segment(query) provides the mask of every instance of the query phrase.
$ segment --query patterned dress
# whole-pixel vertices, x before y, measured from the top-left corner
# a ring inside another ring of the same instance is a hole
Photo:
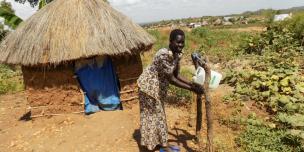
[[[173,59],[173,53],[167,49],[164,48],[159,50],[153,60],[152,64],[146,68],[139,78],[138,81],[139,90],[140,110],[140,123],[141,141],[141,145],[146,146],[150,150],[152,150],[158,145],[168,146],[168,130],[166,121],[166,117],[163,102],[166,97],[169,84],[169,79],[173,74],[173,72],[177,66],[178,61]]]

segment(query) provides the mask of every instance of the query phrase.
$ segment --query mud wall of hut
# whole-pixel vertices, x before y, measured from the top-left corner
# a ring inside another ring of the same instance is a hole
[[[46,114],[69,113],[74,112],[78,112],[83,111],[83,96],[80,88],[78,84],[77,80],[74,75],[73,69],[74,69],[72,64],[66,64],[55,67],[22,67],[24,83],[26,91],[27,99],[33,115]]]
[[[113,60],[115,65],[115,69],[118,75],[121,88],[120,96],[121,100],[123,103],[123,105],[127,105],[127,102],[131,103],[135,101],[135,102],[138,101],[138,93],[137,80],[143,70],[143,67],[141,59],[140,54],[135,54],[137,55],[128,56],[114,57]]]
[[[32,115],[41,115],[65,113],[79,112],[83,111],[84,103],[83,94],[81,90],[77,80],[74,74],[74,68],[73,64],[65,64],[54,67],[22,67],[22,69],[27,98],[30,108],[31,106]],[[138,98],[137,91],[137,86],[136,82],[139,76],[142,72],[142,64],[141,59],[139,54],[136,55],[128,56],[113,57],[112,59],[114,63],[116,72],[118,76],[121,87],[120,97],[123,104],[129,106],[128,103],[136,102]]]

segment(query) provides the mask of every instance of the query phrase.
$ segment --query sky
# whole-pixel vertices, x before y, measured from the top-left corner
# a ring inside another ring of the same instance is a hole
[[[116,9],[129,17],[138,23],[144,23],[164,20],[171,19],[194,17],[207,16],[226,15],[245,12],[246,11],[254,11],[260,9],[265,9],[269,8],[276,9],[281,9],[293,7],[298,6],[304,6],[304,0],[109,0],[110,4]],[[32,8],[28,3],[24,4],[19,4],[14,2],[14,0],[6,0],[13,3],[12,4],[16,12],[16,15],[24,19],[30,17],[38,8]]]

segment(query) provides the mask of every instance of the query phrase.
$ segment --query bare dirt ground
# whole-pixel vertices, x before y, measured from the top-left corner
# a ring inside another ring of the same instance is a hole
[[[134,104],[131,108],[126,109],[122,111],[106,112],[100,112],[92,115],[86,116],[82,114],[70,114],[58,116],[37,118],[25,121],[20,119],[27,111],[26,98],[22,92],[17,94],[13,94],[0,96],[0,152],[16,152],[20,151],[41,152],[70,152],[94,151],[111,152],[131,152],[146,151],[139,146],[139,108],[138,104]],[[170,138],[170,144],[181,146],[181,151],[196,151],[198,148],[194,141],[195,127],[188,127],[189,117],[189,106],[172,104],[168,104],[166,107]],[[229,92],[230,87],[223,85],[212,93],[212,97],[214,116],[214,137],[215,149],[218,151],[238,151],[233,139],[237,133],[227,126],[221,125],[220,121],[224,118],[228,118],[235,107],[221,102],[222,97]],[[203,126],[205,131],[206,125]]]

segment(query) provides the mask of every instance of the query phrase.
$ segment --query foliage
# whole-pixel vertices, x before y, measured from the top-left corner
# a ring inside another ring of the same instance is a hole
[[[1,42],[8,32],[9,31],[4,30],[3,27],[0,27],[0,42]]]
[[[304,77],[299,75],[297,67],[293,60],[289,59],[282,60],[282,56],[284,56],[284,53],[280,54],[276,53],[273,53],[268,55],[260,56],[254,58],[255,62],[251,63],[251,68],[239,71],[229,70],[226,75],[225,82],[235,86],[234,96],[245,96],[242,99],[253,100],[267,105],[272,112],[282,111],[287,112],[301,113],[304,114],[303,108],[304,104],[304,98],[303,94],[304,84]]]
[[[40,9],[46,5],[47,5],[48,1],[47,3],[47,0],[40,0],[38,8]]]
[[[5,2],[7,1],[2,1],[0,4],[0,17],[3,17],[5,20],[5,24],[10,26],[11,28],[15,29],[22,21],[22,19],[15,15],[15,13],[10,4],[11,3]]]
[[[234,51],[236,46],[240,45],[245,38],[250,36],[254,34],[255,33],[243,32],[238,32],[232,31],[228,29],[213,29],[202,27],[198,28],[196,28],[191,31],[192,32],[186,33],[186,39],[187,37],[185,50],[187,50],[192,53],[194,49],[195,50],[201,52],[201,53],[212,57],[211,60],[214,62],[223,61],[227,61],[231,59],[235,56],[236,52]]]
[[[168,35],[164,33],[162,33],[158,30],[148,30],[148,33],[154,37],[156,41],[154,45],[153,44],[153,49],[156,50],[158,50],[162,48],[167,46],[169,42],[169,35]]]
[[[261,105],[266,107],[269,113],[276,116],[268,121],[272,124],[272,127],[266,125],[250,127],[238,138],[239,145],[246,151],[303,151],[304,138],[302,138],[304,129],[304,75],[299,71],[303,70],[301,66],[304,52],[303,47],[302,38],[299,34],[300,24],[295,25],[294,23],[299,23],[301,19],[297,19],[284,22],[274,23],[269,26],[266,31],[257,36],[248,37],[244,43],[240,45],[239,53],[243,54],[239,57],[246,57],[249,62],[247,67],[243,67],[242,70],[237,70],[231,69],[227,71],[224,82],[229,84],[235,87],[234,93],[227,97],[226,100],[252,100]]]
[[[282,26],[286,27],[295,34],[295,38],[296,38],[301,41],[302,42],[300,42],[303,47],[304,39],[303,40],[304,35],[304,12],[301,13],[296,13],[292,18],[281,23],[282,25]]]
[[[0,64],[0,94],[8,93],[11,92],[15,92],[23,90],[24,87],[23,86],[22,81],[21,70],[19,69],[14,70],[8,66]]]
[[[296,33],[297,33],[286,27],[281,24],[273,24],[268,27],[267,26],[267,31],[263,32],[261,35],[248,37],[245,42],[240,45],[240,49],[241,53],[253,54],[257,54],[262,55],[264,51],[265,52],[269,50],[273,52],[274,51],[279,53],[288,51],[292,52],[296,51],[297,52],[303,52],[302,40],[298,37]]]
[[[246,131],[241,134],[236,140],[237,144],[242,147],[245,151],[256,152],[280,152],[278,151],[287,152],[299,152],[304,150],[304,147],[302,147],[302,144],[299,138],[293,136],[284,130],[280,129],[273,129],[262,126],[256,126],[248,125]]]
[[[173,95],[174,96],[180,101],[185,101],[190,102],[191,96],[191,92],[187,90],[177,87],[176,87],[172,85],[170,85],[169,90],[169,94]],[[192,78],[191,72],[190,70],[186,68],[182,68],[180,72],[181,75],[189,80],[193,79]]]
[[[192,33],[193,35],[198,37],[201,38],[207,37],[210,36],[210,30],[206,28],[202,27],[198,27],[200,28],[196,28],[191,31],[191,35]]]

